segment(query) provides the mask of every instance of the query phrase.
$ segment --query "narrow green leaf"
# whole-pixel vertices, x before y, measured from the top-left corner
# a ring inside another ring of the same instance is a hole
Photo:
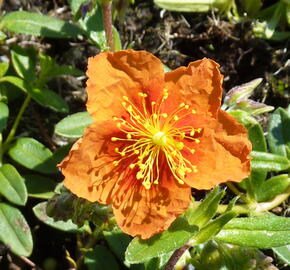
[[[63,99],[62,97],[55,93],[55,92],[48,89],[42,89],[42,90],[35,88],[31,89],[30,89],[29,93],[34,100],[41,105],[48,107],[53,110],[58,112],[67,113],[68,113],[69,109],[68,105],[67,104]]]
[[[36,68],[36,53],[34,50],[30,49],[24,49],[18,46],[15,46],[11,51],[11,57],[13,66],[17,74],[22,78],[29,82],[33,82],[36,78],[35,76]]]
[[[48,89],[45,89],[41,90],[36,88],[32,88],[27,82],[20,78],[13,76],[6,76],[1,78],[0,79],[0,83],[3,82],[8,82],[14,85],[20,89],[24,92],[30,95],[34,101],[35,100],[38,103],[43,106],[45,106],[55,111],[64,113],[68,113],[69,109],[67,103],[63,100],[61,96],[60,96],[54,92]]]
[[[158,6],[165,9],[172,11],[183,12],[207,12],[211,10],[213,8],[219,9],[220,12],[230,9],[232,5],[232,1],[230,0],[154,0],[154,3]]]
[[[33,248],[33,244],[31,232],[29,226],[21,213],[18,209],[11,206],[5,203],[0,203],[0,240],[8,247],[9,247],[12,252],[20,256],[29,256],[31,253]]]
[[[286,147],[290,148],[290,114],[287,113],[287,111],[281,108],[277,108],[274,113],[270,115],[268,130],[268,140],[270,149],[272,153],[287,157],[287,152]]]
[[[286,157],[269,153],[263,152],[254,151],[250,153],[253,158],[252,162],[251,160],[252,169],[256,170],[273,171],[278,171],[287,170],[290,166],[290,162]]]
[[[288,218],[271,215],[265,215],[263,216],[254,217],[246,218],[236,218],[232,220],[227,224],[223,228],[220,232],[216,237],[218,240],[233,244],[244,246],[262,248],[266,248],[277,247],[290,244],[290,219]]]
[[[3,82],[7,82],[14,85],[15,86],[24,92],[27,93],[30,91],[30,87],[28,83],[22,79],[15,76],[7,76],[0,78],[0,83]]]
[[[283,174],[281,175],[275,176],[269,179],[262,184],[257,191],[257,201],[260,202],[266,201],[271,199],[283,192],[289,187],[290,183],[290,179],[287,174]]]
[[[233,211],[227,211],[227,212],[223,214],[217,218],[212,221],[200,230],[192,240],[194,244],[200,244],[205,242],[209,240],[219,233],[222,228],[232,219],[237,216],[237,213]]]
[[[127,262],[132,263],[139,263],[144,262],[152,258],[156,257],[174,250],[184,245],[195,235],[198,230],[198,226],[192,226],[188,224],[187,220],[182,217],[178,217],[166,232],[156,235],[151,238],[147,240],[142,240],[139,238],[134,238],[127,248],[125,256]]]
[[[55,129],[55,133],[62,136],[70,138],[78,138],[82,136],[84,132],[85,128],[91,124],[93,120],[87,112],[80,112],[68,116],[63,119],[58,123],[56,124]]]
[[[43,176],[37,175],[28,174],[26,175],[22,175],[25,180],[28,196],[31,197],[43,199],[49,199],[53,197],[55,193],[54,194],[54,190],[55,188],[57,183],[49,178]]]
[[[122,45],[120,35],[117,29],[113,26],[113,33],[114,43],[114,47],[115,51],[123,50],[122,49]]]
[[[25,167],[41,173],[57,173],[58,169],[55,167],[55,163],[51,160],[52,156],[51,151],[39,142],[32,138],[20,138],[11,146],[8,152],[11,158],[17,162]]]
[[[9,201],[18,205],[25,205],[27,200],[27,192],[24,180],[13,166],[9,164],[4,164],[0,169],[0,194],[4,196]]]
[[[272,248],[272,249],[277,256],[278,256],[280,260],[288,265],[290,265],[290,245],[286,245],[288,246],[284,246]]]
[[[16,12],[11,12],[4,16],[0,22],[0,29],[5,29],[17,33],[46,37],[59,38],[69,38],[76,37],[84,32],[80,28],[67,22],[51,17],[36,13],[24,11],[14,11]]]
[[[97,245],[92,251],[88,252],[84,255],[84,262],[88,268],[90,270],[102,269],[103,270],[116,270],[120,269],[118,263],[117,263],[115,258],[112,254],[106,247]]]
[[[56,229],[68,232],[72,232],[75,233],[80,232],[83,230],[80,228],[70,220],[66,221],[54,221],[54,219],[46,215],[46,208],[47,202],[42,202],[33,207],[33,211],[37,218],[41,221],[47,225]]]
[[[0,77],[3,77],[6,73],[9,67],[9,62],[1,62],[0,65]]]
[[[9,109],[7,105],[5,103],[1,102],[0,103],[0,133],[5,129],[9,115]]]
[[[185,219],[187,219],[189,224],[198,226],[200,228],[207,224],[210,219],[213,218],[216,213],[217,209],[218,206],[221,199],[224,195],[224,191],[220,192],[218,187],[216,187],[210,192],[202,203],[195,209],[191,208],[187,210],[184,214]]]

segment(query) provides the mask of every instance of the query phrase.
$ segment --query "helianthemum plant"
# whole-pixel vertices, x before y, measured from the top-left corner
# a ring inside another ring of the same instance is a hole
[[[66,159],[59,165],[65,177],[64,185],[78,196],[105,204],[111,204],[118,224],[125,233],[145,239],[168,228],[175,218],[187,209],[191,200],[191,188],[202,189],[210,189],[220,183],[230,181],[239,182],[250,174],[250,157],[251,145],[247,138],[247,130],[232,117],[220,109],[222,89],[222,76],[218,69],[219,65],[210,59],[204,59],[190,63],[188,67],[182,67],[164,74],[162,62],[150,53],[143,51],[124,50],[115,53],[103,52],[89,59],[87,90],[88,96],[87,109],[94,121],[87,129],[83,137],[76,142]]]

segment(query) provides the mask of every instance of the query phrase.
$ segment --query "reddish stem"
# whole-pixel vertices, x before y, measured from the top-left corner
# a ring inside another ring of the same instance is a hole
[[[107,45],[109,48],[109,50],[113,52],[115,50],[114,45],[113,31],[112,18],[112,2],[110,1],[106,1],[102,4],[104,28],[106,35]]]

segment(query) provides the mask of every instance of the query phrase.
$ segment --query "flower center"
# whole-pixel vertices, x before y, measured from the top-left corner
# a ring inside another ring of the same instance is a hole
[[[167,139],[165,133],[161,131],[159,131],[153,135],[152,139],[153,143],[159,146],[163,146],[166,145]]]
[[[142,108],[138,107],[124,95],[122,105],[130,117],[126,120],[115,116],[112,120],[117,121],[117,127],[125,136],[121,138],[117,137],[112,137],[110,141],[122,143],[122,148],[115,147],[115,151],[120,157],[112,163],[116,166],[130,158],[130,163],[129,168],[136,170],[136,179],[141,180],[143,185],[146,189],[150,189],[153,184],[158,184],[160,175],[160,157],[161,151],[164,155],[165,159],[172,174],[179,184],[183,184],[187,173],[197,172],[197,167],[191,163],[188,159],[184,157],[184,151],[192,155],[195,153],[195,149],[188,146],[186,142],[200,143],[200,140],[194,137],[196,133],[200,133],[201,129],[190,126],[176,127],[177,122],[191,115],[196,113],[195,110],[191,110],[185,103],[181,103],[170,115],[161,112],[161,105],[168,97],[168,90],[165,88],[162,96],[158,101],[151,102],[151,109],[148,111],[148,103],[146,103],[147,94],[143,93],[137,93],[141,98]]]

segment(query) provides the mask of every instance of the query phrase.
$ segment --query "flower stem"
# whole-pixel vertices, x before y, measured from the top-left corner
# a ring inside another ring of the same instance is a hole
[[[28,105],[31,99],[32,98],[28,95],[27,95],[18,113],[11,129],[4,143],[3,144],[3,154],[6,151],[9,145],[9,144],[13,139],[17,129],[20,121],[24,112]]]
[[[243,193],[239,191],[233,183],[229,182],[225,184],[230,188],[233,193],[240,197],[240,199],[244,201],[245,203],[250,204],[253,202],[247,198]]]
[[[113,52],[115,50],[114,45],[113,31],[112,18],[112,1],[104,1],[102,4],[103,15],[103,19],[104,27],[106,35],[107,45],[109,49],[109,50]]]
[[[187,249],[191,247],[192,246],[188,243],[186,244],[185,245],[181,247],[176,250],[175,251],[170,258],[165,267],[164,270],[173,270],[175,265],[176,265],[178,261]]]

